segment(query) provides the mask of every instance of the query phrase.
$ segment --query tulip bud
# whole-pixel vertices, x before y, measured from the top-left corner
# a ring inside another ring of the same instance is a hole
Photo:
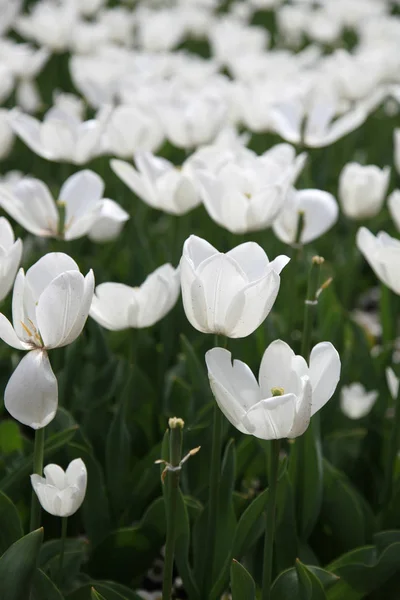
[[[32,486],[44,510],[55,516],[64,517],[68,517],[74,514],[80,507],[85,497],[87,482],[87,471],[84,462],[80,459],[75,459],[69,465],[65,472],[61,467],[55,464],[49,464],[44,469],[44,478],[36,474],[31,475],[31,480]]]
[[[365,166],[355,163],[347,163],[341,173],[339,179],[339,197],[344,214],[351,219],[359,219],[370,218],[378,214],[383,205],[389,183],[390,173],[390,168],[388,167],[381,169],[373,165]]]

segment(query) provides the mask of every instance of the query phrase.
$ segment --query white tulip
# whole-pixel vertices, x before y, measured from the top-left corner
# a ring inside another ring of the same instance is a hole
[[[287,201],[283,209],[274,222],[272,227],[275,234],[280,240],[286,243],[291,244],[295,242],[298,227],[299,215],[303,214],[303,226],[299,242],[302,244],[306,244],[320,237],[332,227],[337,221],[339,212],[337,203],[335,199],[330,193],[315,189],[307,189],[298,191],[293,188],[289,193]]]
[[[341,390],[340,405],[342,411],[348,418],[356,420],[365,417],[370,412],[378,397],[378,392],[374,390],[369,392],[368,393],[361,383],[353,383],[348,386],[343,386]]]
[[[104,134],[103,143],[104,153],[113,155],[122,158],[126,158],[130,157],[138,150],[147,150],[154,153],[161,145],[164,139],[164,133],[160,124],[153,114],[143,108],[131,105],[128,106],[120,105],[113,110],[109,120]]]
[[[10,123],[13,130],[31,150],[43,158],[52,161],[60,162],[64,161],[79,165],[84,164],[99,154],[101,149],[100,141],[105,129],[110,113],[110,108],[106,107],[98,112],[94,119],[82,122],[78,117],[57,107],[53,107],[46,113],[42,122],[29,115],[23,113],[15,108],[10,115]]]
[[[399,379],[396,375],[394,371],[391,367],[387,367],[386,370],[386,379],[390,394],[391,394],[393,400],[396,400],[398,396],[399,388]]]
[[[177,215],[183,214],[194,208],[200,203],[200,199],[185,164],[179,169],[166,159],[155,156],[149,152],[138,152],[134,154],[136,169],[130,164],[117,159],[111,160],[110,164],[112,169],[116,174],[136,195],[153,208]]]
[[[103,198],[104,182],[95,172],[88,170],[83,170],[69,177],[60,189],[58,203],[54,200],[46,184],[37,179],[26,177],[16,182],[14,186],[7,184],[0,184],[0,206],[23,227],[29,232],[42,237],[55,237],[67,240],[76,239],[88,234],[98,241],[111,239],[119,232],[121,225],[128,217],[127,213],[114,202]],[[104,231],[107,224],[115,223],[111,232]],[[59,206],[63,211],[63,217],[59,213]]]
[[[388,200],[388,206],[389,212],[396,227],[399,232],[400,230],[400,190],[396,189],[389,195]]]
[[[302,356],[296,356],[289,346],[281,340],[276,340],[269,345],[264,354],[261,362],[258,382],[249,367],[241,361],[232,359],[231,352],[221,348],[215,348],[206,353],[206,361],[211,389],[220,408],[226,417],[239,431],[265,440],[298,437],[306,431],[311,417],[326,404],[335,391],[340,375],[340,358],[334,347],[328,342],[317,344],[311,352],[309,367]]]
[[[14,142],[15,136],[12,128],[10,124],[10,111],[4,108],[0,108],[0,160],[7,158],[12,148]]]
[[[8,382],[4,396],[4,404],[9,413],[20,422],[35,429],[42,428],[54,418],[57,408],[57,382],[48,359],[47,350],[64,346],[73,342],[80,334],[87,319],[94,291],[94,276],[92,270],[84,277],[73,259],[62,253],[49,253],[44,256],[25,273],[21,268],[15,280],[12,303],[13,324],[0,312],[0,338],[13,348],[30,351],[20,362]]]
[[[114,201],[110,199],[103,199],[100,211],[88,233],[88,238],[95,242],[108,242],[117,238],[122,230],[124,223],[130,218],[128,213],[119,205]]]
[[[358,230],[356,240],[357,246],[368,262],[378,278],[395,293],[400,294],[400,241],[383,232],[378,233],[375,237],[366,227],[362,227]]]
[[[15,240],[13,229],[5,217],[0,217],[0,301],[2,301],[8,294],[14,282],[17,271],[21,261],[23,246],[21,239]]]
[[[247,337],[265,320],[273,305],[279,291],[280,281],[279,273],[290,260],[286,255],[278,256],[274,261],[270,262],[265,252],[258,244],[251,242],[242,244],[225,254],[218,252],[210,243],[192,234],[185,242],[181,262],[181,283],[184,309],[189,322],[197,329],[205,333],[221,334],[234,338]]]
[[[44,478],[37,474],[31,475],[31,483],[42,507],[45,511],[54,516],[63,517],[68,517],[74,514],[81,506],[85,497],[87,484],[87,472],[86,467],[82,459],[75,459],[69,465],[65,472],[61,467],[55,464],[49,464],[44,469]]]
[[[90,310],[90,316],[102,326],[107,329],[115,331],[130,328],[139,328],[150,327],[163,318],[175,305],[179,295],[180,287],[179,269],[175,269],[169,264],[164,264],[149,275],[140,287],[132,287],[119,283],[106,282],[96,287]]]
[[[389,184],[390,174],[390,168],[388,167],[381,169],[373,165],[364,166],[357,163],[347,163],[343,169],[339,178],[339,197],[342,209],[345,215],[352,219],[361,219],[370,218],[378,214],[382,208]]]
[[[400,174],[400,128],[398,128],[394,130],[394,164],[398,174]]]
[[[17,19],[14,27],[19,34],[24,38],[33,40],[40,46],[44,46],[54,52],[62,52],[68,50],[71,37],[78,19],[77,11],[72,2],[68,2],[56,3],[51,0],[42,0],[34,4],[29,14],[23,14]]]

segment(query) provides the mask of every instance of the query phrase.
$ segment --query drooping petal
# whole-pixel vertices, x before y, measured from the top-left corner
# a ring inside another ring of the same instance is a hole
[[[312,410],[311,415],[313,415],[324,406],[334,393],[340,377],[341,364],[339,354],[330,342],[323,342],[318,344],[312,349],[310,357],[310,365],[309,370],[312,389]]]
[[[0,312],[0,337],[5,343],[14,348],[21,350],[25,350],[29,348],[29,345],[20,340],[13,327],[9,320]]]
[[[67,271],[54,279],[44,290],[40,296],[36,310],[37,324],[45,347],[49,349],[59,347],[63,345],[77,317],[80,310],[84,291],[84,276],[78,271]]]
[[[4,395],[4,404],[11,416],[23,424],[35,429],[43,428],[52,421],[56,413],[58,404],[58,385],[50,364],[47,353],[42,350],[38,349],[28,352],[22,359],[13,373],[6,387]]]
[[[130,327],[129,317],[130,307],[134,298],[134,290],[132,287],[119,283],[106,282],[97,286],[92,301],[90,309],[90,316],[102,326],[110,330],[116,331],[126,329]]]

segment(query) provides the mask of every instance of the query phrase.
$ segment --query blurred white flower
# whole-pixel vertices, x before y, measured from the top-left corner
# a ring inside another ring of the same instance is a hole
[[[219,407],[226,417],[239,431],[265,440],[298,437],[305,432],[313,415],[324,406],[333,394],[339,381],[341,365],[339,355],[331,343],[323,342],[316,345],[311,352],[309,367],[303,357],[295,355],[291,348],[283,341],[277,340],[269,345],[265,351],[261,362],[258,383],[248,365],[238,360],[232,361],[231,352],[221,348],[214,348],[206,353],[206,361],[211,389]]]
[[[152,207],[172,214],[181,215],[196,207],[200,202],[199,196],[190,176],[187,172],[184,163],[181,168],[175,167],[172,163],[163,158],[155,156],[149,152],[138,152],[134,153],[136,169],[127,162],[115,159],[110,162],[111,168],[122,181],[142,200]]]
[[[382,334],[382,327],[379,315],[375,312],[364,311],[360,310],[354,310],[351,314],[352,319],[361,327],[371,336],[375,338],[379,338]]]
[[[383,170],[374,165],[369,165],[365,166],[354,162],[345,165],[339,177],[339,198],[343,212],[348,218],[355,219],[363,219],[373,217],[379,213],[383,205],[389,184],[390,174],[390,168],[386,166]]]
[[[10,111],[4,108],[0,108],[0,160],[7,158],[11,151],[14,142],[15,136],[12,128],[10,124]]]
[[[180,292],[180,284],[179,269],[174,269],[168,262],[149,275],[140,287],[132,287],[119,283],[106,282],[97,286],[94,294],[90,311],[90,316],[102,326],[110,330],[115,331],[130,328],[142,328],[152,326],[164,317],[173,307],[176,303]]]
[[[22,8],[23,0],[13,0],[11,3],[10,0],[0,0],[0,36],[3,36],[13,25],[18,15]]]
[[[269,40],[269,33],[264,27],[250,26],[241,24],[235,19],[221,19],[212,26],[209,33],[209,38],[212,55],[216,60],[222,64],[228,63],[236,55],[246,55],[250,56],[257,55],[262,52],[267,48]]]
[[[42,237],[58,237],[68,240],[76,239],[92,232],[92,227],[98,223],[97,236],[95,228],[94,235],[98,242],[103,238],[107,239],[107,232],[104,231],[107,221],[122,223],[129,217],[120,207],[111,201],[103,198],[104,182],[94,171],[84,170],[76,173],[66,180],[60,190],[57,203],[53,198],[46,184],[40,180],[29,177],[24,177],[13,185],[7,184],[0,184],[0,206],[22,226],[29,232]],[[110,238],[115,237],[113,231]]]
[[[90,228],[88,234],[89,239],[95,242],[108,242],[113,240],[118,237],[122,230],[124,223],[130,218],[128,213],[118,204],[114,201],[110,199],[104,198],[101,202],[101,207],[96,219]]]
[[[103,138],[103,149],[102,153],[109,154],[122,158],[130,158],[137,150],[145,150],[153,152],[158,150],[164,140],[164,133],[160,124],[153,114],[143,108],[132,105],[120,105],[113,110],[108,121]]]
[[[300,213],[303,215],[303,225],[299,241],[302,244],[306,244],[318,238],[328,231],[337,221],[339,212],[337,203],[333,195],[327,192],[315,189],[296,190],[292,188],[288,195],[288,199],[282,210],[274,222],[272,227],[276,236],[282,241],[289,244],[293,244],[296,240],[296,236],[299,224]]]
[[[375,237],[366,227],[362,227],[358,230],[356,240],[357,246],[368,262],[378,278],[395,293],[400,294],[400,241],[390,236],[384,232],[380,232]]]
[[[394,164],[398,174],[400,174],[400,128],[396,128],[398,129],[394,129],[393,136],[394,134]]]
[[[80,334],[87,319],[94,290],[94,276],[91,269],[85,278],[80,272],[78,266],[72,258],[62,253],[51,253],[44,256],[25,273],[21,268],[14,283],[12,307],[13,324],[0,312],[0,339],[13,348],[29,351],[19,363],[8,382],[4,394],[4,404],[9,413],[18,421],[34,429],[45,427],[55,416],[58,403],[58,386],[48,358],[47,350],[64,346],[73,342]]]
[[[388,200],[388,206],[389,212],[394,223],[398,231],[400,231],[400,190],[396,189],[389,195]]]
[[[270,312],[279,291],[280,279],[279,274],[290,259],[284,255],[279,256],[270,262],[264,250],[257,244],[252,242],[241,244],[225,254],[218,252],[210,243],[192,234],[185,242],[181,262],[181,282],[183,301],[186,316],[194,328],[205,333],[215,333],[234,338],[246,337],[258,328]]]
[[[64,161],[80,165],[87,162],[99,154],[101,148],[100,141],[105,129],[110,113],[110,108],[106,107],[98,112],[94,119],[82,122],[78,117],[57,107],[53,107],[45,115],[42,122],[15,109],[10,114],[10,124],[16,134],[38,155],[48,160],[59,162]]]
[[[178,45],[184,38],[186,31],[186,25],[184,15],[179,7],[165,8],[160,8],[156,10],[148,9],[143,3],[136,12],[137,22],[137,41],[140,49],[151,51],[165,51],[170,50]]]
[[[390,394],[391,394],[393,400],[396,400],[398,396],[399,386],[399,379],[396,375],[394,371],[391,367],[387,367],[385,372],[386,376],[386,379]]]
[[[368,392],[361,383],[353,383],[347,386],[343,386],[341,390],[340,405],[342,412],[350,419],[359,419],[365,417],[371,410],[377,399],[379,394],[375,390]]]
[[[23,246],[21,239],[15,240],[13,229],[5,217],[0,217],[0,302],[6,297],[13,285],[19,265],[21,261]]]
[[[80,14],[86,17],[90,17],[95,15],[106,2],[106,0],[69,0],[70,3],[74,5],[76,11]]]
[[[44,478],[37,474],[31,475],[31,483],[42,507],[45,511],[54,516],[63,517],[68,517],[74,514],[81,506],[85,497],[87,484],[87,472],[86,467],[82,459],[75,459],[69,465],[65,472],[61,467],[55,464],[50,464],[44,467]]]
[[[71,36],[78,18],[76,6],[71,2],[56,3],[51,0],[40,0],[33,5],[29,14],[22,15],[17,18],[14,28],[24,38],[33,40],[39,45],[49,49],[54,52],[61,52],[66,51],[69,47]]]
[[[107,31],[108,39],[112,41],[130,46],[133,40],[135,21],[135,16],[133,11],[122,6],[116,6],[114,7],[100,11],[98,18],[98,23],[105,27]]]

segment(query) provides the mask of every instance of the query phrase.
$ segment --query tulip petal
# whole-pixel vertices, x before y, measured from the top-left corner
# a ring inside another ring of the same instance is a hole
[[[65,340],[70,332],[80,310],[84,291],[84,277],[79,271],[68,271],[58,276],[48,285],[40,296],[36,311],[38,327],[44,343],[45,347],[49,349],[61,346],[65,344]]]
[[[62,186],[59,195],[59,200],[66,203],[66,223],[79,218],[90,210],[102,199],[104,190],[104,182],[101,177],[91,170],[86,169],[78,172],[68,178]]]
[[[58,404],[58,386],[46,352],[38,349],[28,352],[22,359],[13,373],[5,389],[4,400],[5,407],[12,416],[21,423],[36,429],[42,428],[52,421],[56,413]]]
[[[128,162],[117,159],[112,159],[110,163],[111,168],[118,177],[140,198],[153,206],[152,197],[148,192],[147,187],[138,171],[130,164]]]
[[[9,320],[0,312],[0,338],[7,344],[15,349],[24,350],[28,349],[30,346],[20,340],[13,327]]]
[[[93,271],[91,269],[84,279],[84,284],[83,295],[81,299],[81,303],[72,327],[62,344],[64,346],[71,343],[79,336],[82,331],[88,317],[93,297],[95,283]]]
[[[20,262],[21,262],[23,246],[22,242],[19,238],[8,251],[8,254],[4,257],[0,259],[0,271],[2,274],[0,281],[0,301],[4,299],[7,296],[13,285]]]
[[[45,479],[38,475],[34,474],[31,477],[31,483],[34,490],[43,509],[50,514],[54,516],[62,516],[59,511],[55,511],[56,505],[56,500],[58,496],[59,492],[58,488],[49,485],[45,483]]]
[[[130,322],[132,327],[148,327],[154,324],[165,316],[172,308],[178,299],[180,287],[179,273],[169,264],[165,264],[157,269],[147,277],[137,293],[137,298],[139,309],[134,320]]]
[[[195,235],[191,235],[185,242],[183,248],[183,255],[191,262],[194,269],[196,270],[202,262],[203,262],[211,256],[219,254],[217,250],[207,241]]]
[[[275,340],[267,347],[261,361],[259,373],[259,382],[262,396],[266,398],[270,397],[272,388],[283,388],[285,394],[291,392],[296,392],[291,388],[292,382],[292,361],[295,356],[293,351],[288,344],[281,340]]]
[[[51,485],[59,489],[63,489],[67,484],[67,480],[66,475],[63,469],[59,465],[53,464],[48,464],[43,470],[46,482],[46,484]]]
[[[184,253],[181,259],[180,266],[181,279],[182,299],[185,312],[187,318],[193,327],[203,332],[208,332],[208,325],[207,310],[204,287],[202,281],[197,277],[193,268],[193,264]]]
[[[109,330],[116,331],[126,329],[130,327],[129,316],[131,304],[135,302],[135,290],[131,287],[120,283],[106,282],[97,286],[92,301],[90,309],[90,316],[102,326]]]
[[[35,303],[39,300],[40,295],[50,282],[58,276],[66,271],[79,271],[79,267],[71,257],[64,253],[57,253],[48,253],[37,261],[26,273],[26,282],[31,290]]]
[[[247,413],[242,422],[247,431],[258,438],[267,440],[287,438],[292,430],[295,418],[297,397],[290,393],[278,397],[274,397],[262,400],[253,406]]]
[[[303,389],[298,398],[296,405],[296,413],[293,426],[287,438],[294,438],[303,434],[307,430],[311,418],[312,402],[312,387],[308,375],[303,381]]]
[[[247,276],[249,282],[256,281],[264,277],[270,265],[268,257],[264,250],[256,242],[246,242],[235,247],[226,254],[236,261]]]
[[[340,377],[341,364],[339,354],[330,342],[323,342],[316,345],[312,350],[310,357],[310,365],[309,369],[312,388],[312,408],[311,415],[313,415],[324,406],[334,393]]]

